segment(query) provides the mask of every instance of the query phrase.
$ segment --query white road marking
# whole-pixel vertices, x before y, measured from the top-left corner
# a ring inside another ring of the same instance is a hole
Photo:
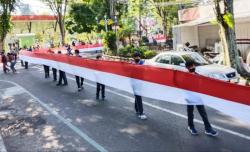
[[[0,95],[2,98],[6,98],[12,96],[21,94],[25,92],[23,89],[17,86],[13,86],[15,87],[11,87],[4,89],[0,89],[1,95]]]
[[[0,80],[0,82],[6,82],[10,83],[23,90],[23,92],[28,94],[34,99],[43,107],[49,112],[70,128],[73,131],[94,147],[99,151],[102,152],[108,152],[108,151],[94,140],[88,136],[88,135],[83,132],[77,127],[71,123],[66,119],[59,114],[48,106],[48,105],[35,96],[27,90],[16,83],[8,81],[2,80]]]
[[[171,114],[182,118],[187,119],[187,116],[180,113],[175,112],[171,110],[160,107],[144,101],[143,104],[155,109]],[[224,128],[216,125],[212,125],[214,129],[215,128],[216,129],[230,134],[233,135],[240,137],[247,140],[250,140],[250,136],[237,132],[233,131],[229,129]],[[126,100],[127,102],[134,103],[134,98],[131,97],[120,93],[118,93],[109,89],[106,89],[106,91],[119,96],[130,100]],[[203,121],[197,120],[199,119],[194,119],[194,122],[201,124],[203,124]],[[95,87],[97,86],[86,82],[83,83],[91,87]],[[68,78],[72,80],[75,81],[75,79],[71,77]]]
[[[3,152],[7,152],[6,148],[3,141],[1,134],[0,137],[0,151]]]

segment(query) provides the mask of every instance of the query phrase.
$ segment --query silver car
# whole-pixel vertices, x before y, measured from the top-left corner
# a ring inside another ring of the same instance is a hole
[[[189,61],[195,62],[196,66],[196,73],[204,76],[224,81],[232,81],[237,82],[239,79],[239,75],[235,69],[226,66],[214,64],[209,61],[196,52],[176,51],[171,51],[167,52],[161,53],[149,60],[146,60],[145,64],[154,66],[164,68],[172,69],[181,71],[188,72],[187,68],[185,67],[185,63]]]

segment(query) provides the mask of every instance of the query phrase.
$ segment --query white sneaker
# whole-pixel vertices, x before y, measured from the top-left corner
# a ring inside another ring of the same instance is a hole
[[[148,117],[144,114],[140,114],[142,115],[138,115],[138,118],[142,120],[146,120],[147,118]]]

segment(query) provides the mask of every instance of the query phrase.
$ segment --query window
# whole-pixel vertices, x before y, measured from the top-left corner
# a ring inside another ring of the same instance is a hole
[[[161,55],[163,56],[159,56],[156,60],[157,63],[168,64],[170,64],[171,57],[168,55]]]
[[[175,55],[171,57],[171,64],[174,65],[180,65],[181,63],[185,63],[184,62],[179,56],[175,56]]]
[[[191,62],[189,61],[193,62],[198,66],[204,65],[208,65],[212,63],[211,62],[207,60],[203,57],[197,53],[190,53],[192,54],[188,54],[182,55],[182,56],[186,62]]]

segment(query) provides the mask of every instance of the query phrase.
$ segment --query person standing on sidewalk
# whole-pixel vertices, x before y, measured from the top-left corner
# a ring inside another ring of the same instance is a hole
[[[246,59],[246,63],[248,70],[250,67],[250,52],[249,52]],[[246,83],[245,84],[246,86],[250,86],[250,78],[246,78]]]
[[[8,68],[7,67],[8,60],[6,54],[5,56],[5,51],[4,49],[1,53],[1,60],[3,64],[3,71],[6,75],[8,71],[9,73],[10,69]]]
[[[142,97],[140,95],[136,95],[135,93],[134,97],[135,95],[135,110],[137,115],[139,119],[144,120],[148,119],[146,118],[148,117],[144,114],[143,110],[143,106]],[[134,57],[134,64],[141,65],[145,64],[144,63],[143,59],[142,61],[141,58],[141,54],[139,52],[135,52]]]
[[[57,86],[61,86],[62,85],[62,81],[64,81],[63,87],[64,86],[68,85],[68,84],[66,76],[66,73],[63,71],[59,70],[59,81],[57,85]],[[62,54],[61,51],[58,51],[58,54]]]
[[[83,90],[83,88],[84,78],[77,76],[75,76],[76,81],[79,93],[81,90]],[[80,53],[78,49],[76,49],[75,52],[75,56],[81,58]]]
[[[10,53],[7,54],[9,55],[7,55],[10,63],[10,67],[13,73],[17,72],[16,71],[15,66],[16,62],[16,58],[14,52]]]
[[[105,100],[105,85],[97,82],[96,93],[96,99],[99,100],[100,92],[101,91],[102,100]],[[99,60],[103,57],[101,55],[97,55],[96,58],[98,60]]]
[[[204,105],[196,105],[196,107],[204,123],[205,129],[205,134],[206,134],[210,136],[217,136],[218,134],[212,127],[208,119],[205,107]],[[196,129],[195,128],[193,120],[194,119],[194,115],[193,113],[194,109],[194,105],[187,105],[188,124],[188,129],[192,135],[198,135],[198,133]],[[186,63],[186,67],[190,73],[194,73],[195,75],[195,66],[194,62],[190,62],[192,61]],[[193,101],[191,100],[201,100],[200,98],[192,94],[188,94],[186,97],[186,101],[189,103]]]
[[[67,45],[67,55],[71,56],[72,54],[73,56],[72,50],[70,45]]]

